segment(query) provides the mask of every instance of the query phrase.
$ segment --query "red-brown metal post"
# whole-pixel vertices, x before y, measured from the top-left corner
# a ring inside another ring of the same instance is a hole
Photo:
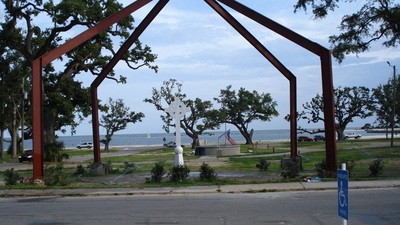
[[[33,61],[32,66],[32,112],[33,134],[33,180],[41,180],[43,177],[43,159],[42,155],[43,151],[43,135],[42,112],[43,99],[42,95],[43,91],[42,78],[42,70],[41,59]]]
[[[139,37],[152,21],[169,1],[170,0],[160,0],[154,7],[137,27],[128,39],[124,43],[116,53],[114,56],[92,83],[91,86],[92,112],[92,126],[93,134],[94,156],[94,163],[101,163],[100,144],[99,119],[98,108],[98,98],[97,93],[98,87],[119,61],[129,49],[138,39]]]
[[[97,87],[95,87],[91,86],[91,96],[92,116],[92,130],[93,140],[93,144],[94,152],[93,150],[94,159],[94,163],[100,163],[101,161],[100,142],[99,120],[98,104]]]
[[[326,142],[326,159],[328,176],[332,177],[336,175],[337,167],[336,140],[335,131],[335,118],[334,97],[334,93],[332,73],[332,67],[331,54],[329,50],[322,48],[321,51],[321,62],[322,84],[323,91],[324,113],[325,132]]]
[[[294,159],[298,156],[297,145],[297,85],[296,78],[294,75],[290,80],[290,84],[289,82],[290,88],[290,142],[291,158]]]
[[[214,0],[204,0],[222,17],[234,28],[256,49],[276,68],[289,80],[290,90],[290,109],[291,117],[290,124],[291,154],[291,158],[297,158],[297,117],[297,108],[296,101],[297,103],[296,94],[296,77],[270,52],[266,49],[262,43],[261,43],[245,28],[227,11],[223,8]]]

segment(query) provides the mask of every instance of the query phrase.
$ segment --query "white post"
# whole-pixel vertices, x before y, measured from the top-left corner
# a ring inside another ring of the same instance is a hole
[[[175,99],[169,106],[165,111],[172,117],[174,118],[175,122],[176,143],[175,152],[175,166],[182,165],[184,165],[183,154],[183,149],[181,146],[180,124],[181,117],[182,118],[183,118],[185,113],[190,111],[190,108],[184,105],[182,101],[178,98],[175,98]]]

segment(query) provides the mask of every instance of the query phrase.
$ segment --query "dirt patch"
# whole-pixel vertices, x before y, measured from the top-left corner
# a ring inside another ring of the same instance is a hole
[[[194,160],[186,160],[185,162],[188,166],[199,167],[204,163],[208,164],[211,167],[216,167],[227,166],[228,164],[228,160],[230,159],[223,157],[225,158],[219,158],[212,156],[203,156],[198,159]]]

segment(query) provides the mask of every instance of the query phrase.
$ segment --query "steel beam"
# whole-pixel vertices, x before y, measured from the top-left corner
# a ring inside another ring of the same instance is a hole
[[[337,170],[337,165],[336,142],[336,138],[335,131],[336,125],[335,120],[334,95],[333,81],[332,72],[332,67],[331,54],[329,50],[325,49],[321,49],[321,53],[320,57],[321,61],[322,85],[323,92],[324,112],[325,137],[327,172],[329,177],[335,177]]]
[[[291,41],[295,43],[320,57],[321,63],[322,86],[324,105],[324,116],[325,134],[326,140],[325,144],[326,152],[326,157],[328,173],[332,175],[336,174],[336,160],[337,162],[336,149],[335,120],[333,94],[333,84],[331,54],[329,50],[314,42],[281,25],[259,13],[234,0],[217,0],[241,13],[249,18]]]
[[[296,77],[270,52],[266,49],[264,45],[257,40],[249,31],[236,20],[233,16],[214,0],[205,0],[207,4],[208,4],[235,29],[256,49],[279,71],[289,80],[290,98],[290,109],[291,117],[290,124],[291,154],[291,158],[297,158],[297,134],[296,130],[297,124],[297,120],[296,116],[297,110],[296,101]],[[292,128],[295,127],[295,129]]]
[[[265,16],[234,0],[217,0],[220,2],[239,12],[249,18],[264,26],[278,34],[306,49],[312,52],[317,55],[320,55],[320,50],[321,46],[317,43],[313,42],[301,35],[272,20]]]
[[[133,12],[152,1],[153,0],[138,0],[102,21],[98,24],[84,32],[55,49],[35,59],[32,64],[32,81],[33,85],[32,92],[33,97],[32,101],[33,107],[33,141],[34,155],[37,159],[34,162],[34,179],[42,179],[43,175],[43,163],[42,159],[43,145],[42,113],[43,101],[43,92],[41,69],[55,59],[68,52]],[[334,127],[333,88],[331,58],[330,51],[282,26],[258,13],[233,0],[218,0],[223,3],[279,34],[320,56],[323,84],[323,92],[325,107],[325,114],[326,144],[330,149],[327,148],[328,167],[332,170],[334,161],[336,165],[336,144],[334,136]],[[295,101],[296,103],[296,77],[265,48],[261,43],[214,0],[204,0],[226,20],[268,60],[290,81],[290,85],[291,117],[297,113]],[[147,17],[149,21],[141,23],[143,27],[134,31],[130,38],[119,51],[126,52],[130,41],[135,41],[168,1],[166,0],[161,0],[154,9],[155,14],[150,13]],[[97,88],[100,84],[103,78],[101,77],[92,84],[92,104],[95,105],[96,110],[93,114],[97,119],[97,134],[94,134],[94,142],[98,149],[95,155],[95,160],[100,161],[98,122],[98,109]],[[292,129],[298,125],[291,119],[291,156],[295,155],[293,149],[297,149],[297,142],[292,140],[297,134]],[[102,76],[106,76],[116,63],[123,56],[116,56],[105,68]]]
[[[169,1],[170,0],[160,0],[147,15],[143,20],[137,27],[128,39],[124,43],[116,53],[110,61],[92,83],[91,86],[92,112],[92,127],[93,133],[94,155],[94,163],[101,163],[100,150],[100,140],[99,125],[98,104],[97,89],[102,82],[107,76],[132,45],[137,41],[139,37],[153,20]]]
[[[44,92],[42,84],[42,68],[64,54],[70,51],[109,27],[145,5],[153,0],[137,0],[120,11],[108,17],[94,26],[83,32],[79,35],[47,53],[39,57],[32,62],[32,104],[33,110],[32,114],[33,122],[33,152],[34,157],[39,158],[33,164],[33,180],[39,180],[43,178],[43,162],[42,158],[43,148],[43,135],[42,122],[43,96]]]
[[[43,131],[42,114],[43,96],[42,73],[42,62],[40,57],[38,60],[34,60],[32,64],[32,113],[33,139],[33,180],[41,180],[43,177]]]
[[[62,55],[70,51],[78,46],[111,26],[134,12],[147,4],[153,0],[138,0],[101,21],[97,24],[71,39],[62,45],[50,51],[42,56],[42,62],[44,66],[56,59]]]

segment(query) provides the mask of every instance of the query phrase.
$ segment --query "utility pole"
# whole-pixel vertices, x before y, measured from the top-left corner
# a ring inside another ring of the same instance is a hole
[[[395,117],[396,99],[396,66],[394,65],[392,66],[387,60],[387,64],[393,68],[393,83],[392,100],[392,106],[391,123],[391,147],[393,147],[394,133],[394,125]]]
[[[25,115],[24,117],[25,112],[24,108],[25,104],[25,97],[26,97],[24,85],[25,85],[24,78],[25,80],[25,76],[23,76],[22,81],[22,92],[21,109],[21,153],[23,153],[25,149],[24,142],[25,142],[24,135],[24,125]]]

